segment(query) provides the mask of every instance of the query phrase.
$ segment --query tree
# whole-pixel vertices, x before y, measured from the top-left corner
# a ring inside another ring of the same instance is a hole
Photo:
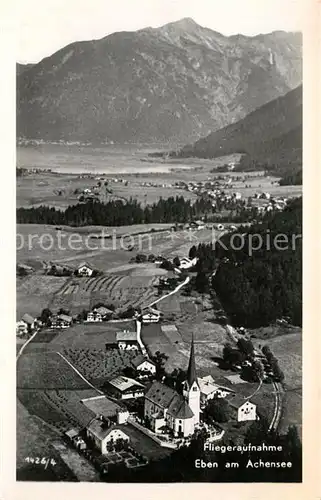
[[[275,360],[272,366],[273,373],[276,380],[280,382],[282,382],[284,379],[284,374],[279,365],[277,361],[278,360]]]
[[[207,276],[205,272],[201,270],[197,273],[195,281],[195,287],[198,292],[202,294],[207,292],[208,290],[208,280]]]
[[[209,420],[213,420],[219,423],[228,422],[230,415],[230,408],[228,402],[223,398],[218,398],[216,395],[212,400],[210,400],[204,412],[206,416]]]
[[[43,309],[39,318],[41,322],[47,326],[50,319],[52,315],[52,313],[50,309],[48,308],[44,308],[46,309]]]
[[[243,338],[239,338],[237,344],[238,347],[240,351],[244,353],[246,356],[250,356],[252,355],[254,351],[254,347],[251,341]]]
[[[197,255],[197,249],[195,245],[194,245],[190,248],[189,253],[189,257],[192,261]]]
[[[154,362],[156,366],[156,378],[157,380],[161,380],[165,374],[165,364],[168,359],[168,356],[164,353],[159,352],[161,351],[156,351],[154,355],[150,357]]]
[[[176,256],[173,260],[173,265],[174,263],[175,267],[179,268],[180,266],[180,260],[178,256]]]
[[[225,345],[224,343],[223,351],[222,353],[223,359],[226,363],[230,363],[230,357],[233,350],[233,348],[231,344],[230,343],[226,343]]]

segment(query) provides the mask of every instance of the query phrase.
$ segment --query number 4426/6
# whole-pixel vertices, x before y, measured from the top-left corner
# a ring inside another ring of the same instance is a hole
[[[27,456],[24,461],[30,464],[41,465],[45,467],[43,468],[47,468],[49,464],[50,465],[54,466],[57,463],[54,458],[40,457],[33,457]]]

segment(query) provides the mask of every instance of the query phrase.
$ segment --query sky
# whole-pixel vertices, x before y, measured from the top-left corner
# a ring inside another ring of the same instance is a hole
[[[16,0],[15,7],[16,45],[16,60],[21,63],[35,63],[70,43],[77,41],[98,39],[118,31],[132,31],[149,26],[156,27],[187,17],[193,18],[197,23],[227,35],[239,33],[250,35],[278,30],[293,31],[302,30],[302,13],[305,0]]]

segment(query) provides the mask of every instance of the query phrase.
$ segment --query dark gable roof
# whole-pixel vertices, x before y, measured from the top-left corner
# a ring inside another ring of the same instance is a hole
[[[186,419],[190,418],[194,416],[193,412],[185,400],[181,395],[177,393],[176,397],[173,399],[168,410],[168,413],[175,418]]]
[[[172,417],[177,418],[185,419],[193,417],[193,413],[183,396],[179,394],[173,389],[157,381],[155,381],[151,386],[147,392],[145,397],[157,405],[165,409],[168,409],[168,412]]]
[[[120,425],[115,425],[111,423],[111,422],[107,420],[105,421],[101,421],[100,419],[96,418],[91,421],[87,428],[93,435],[97,437],[100,441],[104,439],[111,431],[116,430],[120,430],[126,434],[125,429],[124,431],[124,426]]]

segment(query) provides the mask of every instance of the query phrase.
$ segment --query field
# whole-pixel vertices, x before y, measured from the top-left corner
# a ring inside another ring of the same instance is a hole
[[[185,198],[195,199],[195,194],[185,191],[178,190],[174,185],[176,181],[203,181],[220,174],[210,172],[215,168],[231,161],[237,161],[239,154],[210,160],[190,158],[191,159],[171,160],[151,159],[146,156],[152,150],[135,146],[125,146],[121,148],[114,146],[109,146],[99,148],[56,145],[47,144],[36,147],[19,147],[17,153],[18,165],[29,168],[51,169],[55,171],[28,175],[17,179],[17,200],[18,206],[37,206],[44,204],[64,209],[70,204],[77,204],[79,194],[75,194],[75,190],[92,189],[97,183],[97,178],[101,179],[102,186],[98,190],[99,198],[103,201],[111,199],[124,199],[135,198],[142,203],[153,203],[161,197],[175,196],[183,194]],[[302,194],[302,186],[278,186],[277,178],[262,176],[263,172],[256,172],[236,173],[232,172],[228,174],[234,179],[238,176],[246,178],[245,182],[234,180],[232,189],[241,192],[244,197],[252,196],[255,191],[263,192],[267,191],[274,195],[283,196],[297,196]],[[91,178],[84,178],[78,174],[86,172],[92,174]],[[108,181],[108,188],[111,193],[106,193],[104,182]]]
[[[88,385],[68,364],[58,353],[52,352],[42,353],[41,356],[32,352],[27,352],[18,360],[17,371],[17,388],[34,390],[45,389],[88,389]]]
[[[18,241],[17,262],[28,264],[34,268],[33,274],[17,280],[17,317],[27,313],[37,316],[45,306],[55,310],[63,308],[75,314],[90,308],[97,302],[114,303],[115,307],[126,307],[130,305],[145,306],[154,300],[159,275],[167,273],[154,264],[148,263],[141,264],[129,263],[130,259],[138,253],[162,255],[172,259],[177,255],[181,257],[188,255],[191,246],[200,242],[212,242],[215,232],[204,230],[193,232],[179,231],[173,235],[164,227],[154,227],[155,231],[149,234],[136,235],[152,228],[146,225],[118,228],[121,236],[133,231],[136,248],[133,253],[121,248],[121,239],[117,238],[103,242],[96,240],[88,240],[88,235],[97,233],[97,228],[65,228],[59,233],[62,239],[59,243],[58,234],[54,227],[42,225],[17,225]],[[104,274],[95,278],[56,277],[44,275],[43,262],[54,262],[75,267],[84,260]],[[76,248],[69,242],[76,234],[79,239]],[[44,245],[45,238],[49,238],[51,245]],[[104,228],[106,232],[113,232],[115,228]],[[94,244],[96,249],[91,249]]]

